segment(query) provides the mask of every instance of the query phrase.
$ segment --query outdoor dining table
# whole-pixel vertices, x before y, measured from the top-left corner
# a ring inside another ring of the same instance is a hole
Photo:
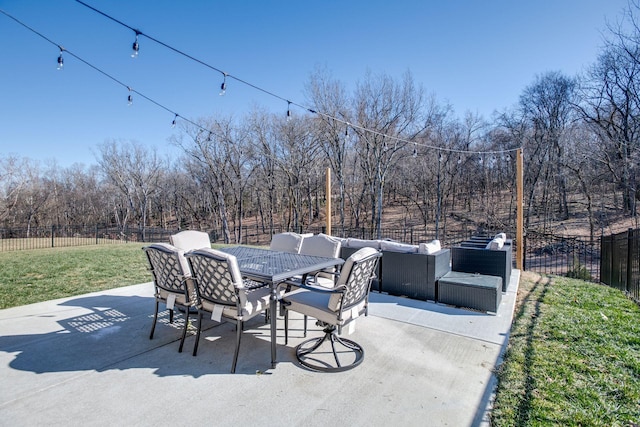
[[[220,249],[222,251],[235,256],[237,260],[240,272],[245,277],[251,280],[268,284],[271,290],[270,305],[271,360],[273,369],[276,364],[277,306],[278,297],[277,288],[279,283],[296,276],[303,276],[325,269],[341,265],[345,262],[340,258],[323,257],[276,251],[246,246],[233,246]]]

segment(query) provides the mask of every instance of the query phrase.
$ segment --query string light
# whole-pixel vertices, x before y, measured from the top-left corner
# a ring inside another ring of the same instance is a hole
[[[221,90],[219,94],[220,96],[224,96],[226,92],[226,81],[227,73],[223,73],[223,81],[220,88],[221,88]]]
[[[347,126],[345,128],[345,132],[344,136],[346,142],[347,141],[349,140],[349,127],[347,122]]]
[[[128,99],[128,106],[131,106],[133,102],[133,98],[131,93],[132,89],[129,87],[126,88],[130,91],[128,92],[130,92],[127,99]]]
[[[178,117],[178,114],[176,113],[171,125],[172,128],[175,128],[176,125],[176,121]]]
[[[139,52],[139,48],[138,37],[142,33],[137,30],[135,30],[136,36],[135,35],[135,40],[132,45],[132,50],[131,57],[135,59],[138,56]]]
[[[415,159],[418,155],[417,150],[417,146],[415,142],[414,141],[413,156]]]
[[[402,137],[384,134],[375,130],[362,127],[363,126],[353,125],[346,121],[292,102],[278,95],[225,72],[181,51],[134,28],[79,0],[74,0],[78,3],[115,22],[135,32],[136,38],[132,46],[132,52],[131,56],[135,58],[139,52],[139,45],[138,43],[139,35],[143,35],[149,39],[179,54],[200,64],[223,74],[224,79],[220,89],[226,89],[226,77],[232,78],[237,81],[273,97],[286,101],[288,105],[287,112],[287,120],[291,120],[291,104],[297,105],[311,113],[316,114],[326,119],[332,119],[357,129],[399,142],[406,143],[414,143],[417,147],[418,143],[404,139]],[[485,152],[444,148],[421,143],[419,143],[420,146],[441,151],[446,151],[454,153],[485,154],[514,152],[522,147],[503,150]],[[62,69],[63,64],[62,51],[64,50],[87,65],[123,86],[128,87],[123,83],[79,57],[64,49],[62,47],[58,62],[59,64],[58,69]],[[56,45],[53,41],[18,20],[4,11],[0,9],[0,12],[49,42]],[[177,115],[166,107],[149,98],[138,92],[135,92],[139,95],[160,107]],[[199,128],[203,128],[196,123],[184,118],[183,119]],[[133,101],[133,96],[129,93],[128,100],[130,106]],[[345,137],[348,137],[348,127],[345,131]],[[461,155],[457,163],[462,163]]]
[[[136,35],[143,35],[148,39],[155,42],[172,51],[204,66],[220,73],[225,77],[231,78],[254,89],[273,97],[288,102],[287,117],[289,121],[291,117],[290,105],[293,104],[302,108],[313,114],[316,114],[324,118],[338,121],[346,124],[350,124],[345,121],[329,115],[290,101],[285,98],[263,88],[228,73],[186,53],[155,38],[138,30],[131,26],[97,9],[81,0],[75,0],[76,2],[113,21],[124,27],[136,32]],[[441,151],[446,151],[454,153],[483,153],[488,154],[496,152],[502,153],[515,151],[520,148],[485,152],[451,149],[420,143],[420,146]],[[382,133],[372,129],[368,129],[357,125],[350,125],[355,129],[381,136],[398,142],[407,143],[413,142],[399,137]]]
[[[63,53],[64,48],[60,46],[60,48],[59,46],[60,52],[59,56],[57,60],[58,66],[57,65],[57,70],[62,70],[64,66],[64,61],[62,53]]]

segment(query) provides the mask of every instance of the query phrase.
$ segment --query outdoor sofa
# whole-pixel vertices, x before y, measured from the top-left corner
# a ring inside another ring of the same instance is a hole
[[[442,249],[436,241],[417,245],[411,245],[392,241],[382,240],[342,239],[341,258],[345,259],[360,248],[365,247],[372,247],[382,252],[382,257],[379,262],[376,274],[377,278],[372,283],[372,290],[383,292],[393,295],[404,296],[414,299],[437,301],[437,281],[450,270],[450,249]]]

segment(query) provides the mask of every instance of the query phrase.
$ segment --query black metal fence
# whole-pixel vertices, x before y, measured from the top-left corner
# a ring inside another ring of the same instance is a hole
[[[528,233],[524,241],[524,269],[543,274],[551,274],[567,276],[589,281],[599,282],[600,274],[600,261],[601,255],[600,242],[574,237],[555,236],[550,234]]]
[[[158,241],[167,241],[169,236],[177,231],[158,228],[147,228],[142,230],[137,228],[124,228],[109,226],[93,225],[89,226],[81,225],[79,226],[61,226],[18,228],[0,228],[0,252],[6,251],[77,246],[108,244],[114,244],[139,241],[143,242]]]
[[[168,242],[169,236],[179,231],[177,229],[120,227],[96,225],[90,226],[58,226],[30,228],[0,228],[0,251],[6,251],[71,246],[127,243],[128,242]],[[525,240],[525,252],[524,265],[526,270],[547,274],[566,275],[586,280],[599,281],[601,268],[600,255],[600,242],[595,243],[575,238],[529,233]],[[255,245],[268,245],[272,234],[289,231],[282,228],[265,229],[260,226],[254,225],[231,230],[228,242]],[[434,231],[419,227],[405,227],[403,228],[386,228],[381,231],[381,238],[412,244],[431,241],[436,238]],[[501,230],[482,231],[474,230],[453,232],[446,230],[439,238],[443,247],[450,247],[475,235],[493,235]],[[377,232],[369,228],[334,228],[331,233],[336,236],[366,239],[377,239]],[[225,243],[225,236],[218,230],[208,230],[212,243]],[[326,231],[325,227],[289,230],[304,233],[317,233]],[[605,267],[617,263],[622,255],[626,261],[628,257],[626,251],[623,255],[611,254],[615,262],[608,258]],[[626,270],[617,267],[612,270],[602,270],[611,275],[626,275]],[[615,283],[620,283],[620,279],[616,279]],[[510,236],[514,234],[506,230]]]
[[[640,230],[630,229],[626,232],[601,237],[601,241],[602,255],[600,264],[601,274],[601,282],[624,292],[640,304]]]

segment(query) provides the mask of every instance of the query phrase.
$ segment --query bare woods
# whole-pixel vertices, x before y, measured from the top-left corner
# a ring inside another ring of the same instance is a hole
[[[161,151],[133,141],[107,140],[96,148],[96,165],[59,168],[0,153],[0,228],[62,225],[109,224],[121,227],[143,227],[154,226],[218,230],[226,241],[235,241],[231,231],[250,222],[267,231],[277,227],[302,228],[324,221],[325,169],[332,168],[333,227],[365,227],[375,231],[386,225],[414,225],[444,232],[462,221],[472,221],[483,227],[512,230],[515,223],[515,149],[524,149],[525,228],[548,233],[560,222],[583,217],[592,238],[617,218],[636,218],[640,159],[640,31],[637,24],[638,4],[634,0],[618,24],[608,26],[605,42],[593,64],[582,75],[570,76],[553,70],[537,76],[522,92],[519,101],[512,107],[496,113],[489,119],[468,113],[461,117],[415,81],[409,71],[400,77],[368,73],[351,87],[319,67],[310,74],[305,91],[306,101],[315,111],[302,114],[293,110],[291,118],[256,108],[243,117],[211,117],[198,120],[199,128],[184,122],[177,127],[171,143],[180,148],[181,156],[170,158]]]

